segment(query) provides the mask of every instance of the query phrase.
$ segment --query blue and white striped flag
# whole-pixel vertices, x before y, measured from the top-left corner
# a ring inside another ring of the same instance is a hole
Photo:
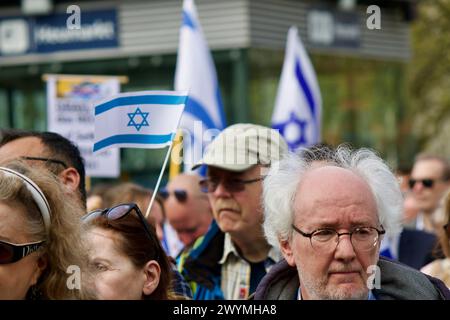
[[[181,120],[180,127],[189,132],[189,137],[184,134],[183,140],[185,171],[191,170],[191,167],[201,159],[203,150],[206,145],[211,139],[211,137],[205,138],[205,130],[216,129],[216,134],[226,126],[225,119],[216,72],[213,60],[207,44],[205,40],[201,26],[199,22],[196,8],[193,0],[184,0],[183,5],[182,26],[181,24],[175,79],[175,90],[185,90],[189,92],[189,97],[186,103],[185,111]]]
[[[186,92],[160,91],[144,91],[140,92],[122,93],[104,100],[95,106],[95,135],[94,152],[113,147],[148,148],[162,148],[169,145],[174,138],[185,104],[187,97]]]
[[[294,150],[300,147],[306,147],[321,141],[321,112],[322,104],[320,90],[314,69],[306,52],[299,38],[298,32],[296,27],[291,27],[288,32],[288,36],[285,55],[285,58],[272,117],[272,127],[279,130],[280,133],[286,140],[290,149]]]

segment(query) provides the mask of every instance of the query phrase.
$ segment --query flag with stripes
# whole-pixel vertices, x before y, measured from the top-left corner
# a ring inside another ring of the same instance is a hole
[[[185,104],[187,97],[186,92],[162,91],[145,91],[139,92],[122,93],[102,101],[95,106],[95,140],[93,150],[94,152],[113,147],[148,148],[162,148],[169,145],[174,138]]]
[[[280,134],[285,138],[291,150],[294,150],[300,147],[306,147],[321,141],[321,112],[322,104],[320,90],[314,69],[306,51],[299,37],[298,32],[296,27],[291,27],[288,32],[287,42],[284,62],[280,81],[276,98],[274,111],[272,117],[272,128],[279,130]]]
[[[184,0],[183,4],[182,23],[180,30],[179,44],[175,77],[175,90],[185,90],[189,92],[189,97],[186,103],[185,110],[179,126],[183,129],[184,166],[186,171],[191,170],[191,167],[201,159],[203,150],[207,143],[212,140],[212,137],[225,127],[225,117],[214,63],[202,30],[198,17],[196,8],[193,0]],[[210,134],[205,134],[208,129]]]

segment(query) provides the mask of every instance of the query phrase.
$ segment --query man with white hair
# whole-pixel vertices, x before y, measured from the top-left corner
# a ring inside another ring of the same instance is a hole
[[[263,278],[254,295],[254,299],[370,299],[450,299],[450,292],[442,282],[396,262],[379,257],[380,243],[386,231],[394,231],[399,227],[398,212],[403,204],[398,184],[394,176],[384,162],[370,150],[363,149],[352,151],[347,147],[342,146],[334,150],[327,150],[328,154],[316,158],[317,153],[305,151],[290,155],[281,162],[276,170],[270,170],[264,182],[264,199],[265,215],[264,228],[270,244],[279,246],[285,259],[273,267],[269,273]]]

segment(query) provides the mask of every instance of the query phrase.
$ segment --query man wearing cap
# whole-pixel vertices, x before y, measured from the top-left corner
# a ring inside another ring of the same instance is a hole
[[[202,160],[194,166],[194,169],[202,165],[207,165],[207,177],[200,182],[202,190],[207,193],[212,208],[214,220],[205,236],[197,240],[192,250],[182,265],[182,273],[192,285],[195,299],[199,300],[214,299],[246,299],[256,288],[259,282],[273,264],[281,258],[280,252],[268,244],[264,236],[262,225],[263,219],[261,203],[262,189],[262,180],[266,171],[277,163],[287,151],[287,145],[277,131],[266,127],[249,124],[237,124],[227,128],[209,145]]]

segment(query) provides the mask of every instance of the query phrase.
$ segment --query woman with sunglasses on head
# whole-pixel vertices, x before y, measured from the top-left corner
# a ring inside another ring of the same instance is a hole
[[[446,258],[436,260],[430,263],[421,269],[422,272],[437,278],[441,280],[450,288],[450,192],[448,192],[444,198],[444,218],[445,224],[438,234],[442,250]]]
[[[79,220],[83,210],[75,200],[67,197],[63,187],[57,178],[46,170],[32,168],[19,160],[8,164],[0,165],[0,299],[78,299],[91,297],[82,283],[81,270],[85,270],[84,265],[86,259],[85,250],[80,239],[82,226]],[[67,270],[75,270],[73,281],[68,281],[72,273]]]
[[[103,207],[112,207],[118,204],[125,203],[136,203],[141,210],[146,210],[150,202],[150,200],[153,194],[153,191],[131,182],[122,182],[108,189],[105,193],[103,204]],[[163,243],[164,237],[164,232],[165,212],[163,204],[163,199],[157,194],[149,215],[146,218],[149,223],[155,227],[158,239]]]
[[[131,203],[119,205],[108,209],[94,211],[83,217],[87,230],[87,237],[89,245],[89,261],[91,268],[95,274],[93,288],[98,298],[106,300],[139,300],[143,299],[159,300],[177,298],[171,291],[171,270],[169,261],[156,235],[155,228],[149,225],[136,204]]]

